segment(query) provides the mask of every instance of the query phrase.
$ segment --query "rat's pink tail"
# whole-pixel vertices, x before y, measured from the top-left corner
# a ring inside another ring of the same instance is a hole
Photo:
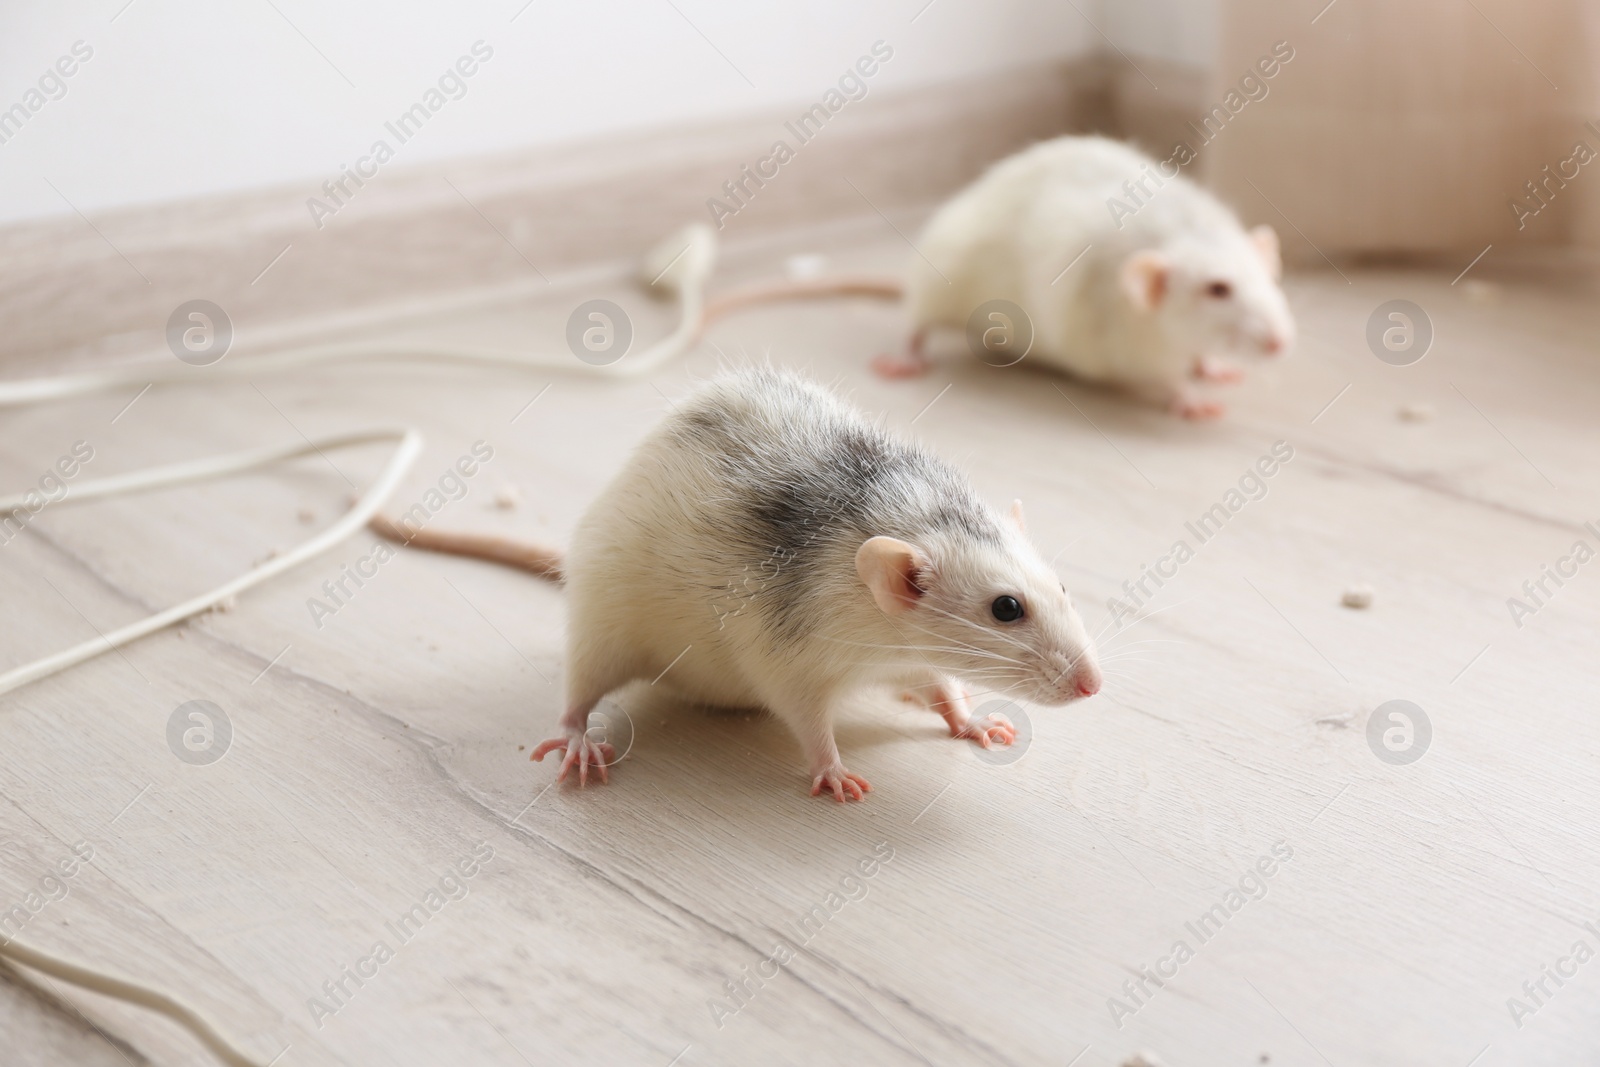
[[[382,537],[415,548],[482,559],[526,570],[559,584],[565,580],[561,568],[562,554],[559,549],[519,542],[495,536],[420,529],[411,533],[382,514],[377,514],[369,523],[370,528]]]
[[[899,299],[903,294],[903,283],[891,277],[841,276],[798,281],[787,281],[755,285],[731,292],[710,303],[703,313],[699,325],[700,332],[718,319],[738,309],[757,304],[799,299],[822,299],[836,297],[862,296],[884,299]]]

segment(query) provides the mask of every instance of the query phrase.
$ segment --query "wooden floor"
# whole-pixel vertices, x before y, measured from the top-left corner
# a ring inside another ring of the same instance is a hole
[[[764,359],[810,371],[965,467],[992,501],[1025,500],[1033,535],[1079,598],[1111,672],[1103,694],[1065,709],[1028,709],[1031,739],[1014,762],[987,762],[928,713],[865,698],[840,729],[846,763],[876,787],[863,805],[809,798],[796,744],[775,721],[675,707],[652,690],[624,694],[633,744],[608,788],[550,789],[554,767],[526,759],[561,710],[563,593],[532,578],[468,561],[401,553],[320,621],[307,604],[372,549],[364,535],[214,614],[0,699],[0,907],[20,903],[79,841],[94,855],[25,926],[19,939],[179,993],[261,1057],[282,1064],[1026,1064],[1116,1067],[1141,1050],[1179,1065],[1569,1065],[1600,1060],[1600,961],[1533,998],[1523,990],[1600,927],[1595,639],[1600,635],[1600,562],[1586,566],[1519,628],[1506,604],[1600,520],[1600,314],[1590,294],[1528,283],[1476,284],[1445,275],[1323,272],[1289,279],[1304,341],[1292,359],[1257,370],[1222,423],[1189,425],[1060,378],[948,356],[926,380],[881,383],[864,364],[901,334],[897,309],[868,303],[759,309],[729,320],[690,356],[639,382],[389,363],[338,367],[210,388],[169,387],[4,413],[0,487],[29,486],[79,439],[95,450],[81,478],[362,426],[416,424],[428,445],[397,500],[415,502],[479,439],[495,453],[432,523],[564,542],[587,501],[673,400],[722,364]],[[6,666],[29,661],[213,585],[331,521],[385,460],[375,447],[197,488],[47,510],[0,554],[0,625]],[[213,1063],[188,1034],[148,1014],[36,976],[0,983],[0,1063]],[[393,324],[395,334],[558,348],[565,315],[581,300],[606,295],[630,308],[641,340],[663,332],[670,315],[618,280]],[[1372,309],[1395,297],[1423,305],[1438,334],[1427,358],[1404,369],[1378,362],[1363,339]],[[1425,710],[1432,744],[1411,764],[1382,761],[1368,741],[1368,715],[1396,698]],[[233,735],[219,762],[186,763],[168,746],[168,719],[194,699],[222,708]],[[1110,627],[1107,601],[1184,539],[1196,550],[1130,627]],[[1187,530],[1281,440],[1294,456],[1207,542]],[[897,270],[907,249],[875,218],[826,248],[838,269]],[[725,264],[718,285],[779,272],[781,253],[753,250]],[[1339,605],[1358,581],[1376,590],[1368,611]],[[1431,420],[1402,420],[1405,404],[1431,405]],[[769,963],[781,938],[798,953]]]

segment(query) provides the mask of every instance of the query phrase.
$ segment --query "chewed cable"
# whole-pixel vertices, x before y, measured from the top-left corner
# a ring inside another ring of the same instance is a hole
[[[414,428],[388,428],[332,435],[298,445],[262,448],[164,466],[76,484],[68,500],[77,502],[224,477],[325,450],[388,442],[397,444],[384,469],[350,509],[330,527],[292,549],[204,593],[97,638],[0,674],[0,695],[62,671],[200,613],[330,549],[373,519],[421,452],[423,438]],[[672,333],[631,358],[605,365],[544,362],[526,353],[484,348],[447,348],[379,343],[302,346],[267,355],[211,365],[203,373],[208,384],[336,361],[375,358],[416,358],[530,368],[563,366],[609,377],[630,377],[647,372],[689,348],[706,322],[704,294],[716,257],[716,238],[711,228],[698,223],[684,228],[649,252],[639,276],[651,289],[675,293],[680,306],[679,321]],[[228,1067],[266,1067],[265,1063],[241,1051],[192,1008],[167,994],[9,940],[0,944],[0,957],[102,994],[164,1014],[189,1030]],[[137,383],[197,382],[197,369],[180,364],[143,362],[75,374],[0,383],[0,408],[23,406],[97,393]],[[0,497],[0,517],[24,507],[27,492]]]

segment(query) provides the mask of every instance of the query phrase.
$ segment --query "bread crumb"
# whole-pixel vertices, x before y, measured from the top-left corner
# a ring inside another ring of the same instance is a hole
[[[230,612],[237,607],[237,596],[231,595],[214,604],[210,610],[218,612]]]
[[[815,279],[821,276],[827,267],[827,259],[824,255],[813,253],[791,255],[785,262],[786,273],[791,280],[800,281]]]
[[[297,519],[300,523],[309,525],[315,521],[316,515],[314,511],[308,507],[302,507],[297,510],[296,515]]]
[[[1341,599],[1342,606],[1354,609],[1365,609],[1371,606],[1374,598],[1374,588],[1368,583],[1356,583],[1345,590]]]
[[[521,498],[519,490],[515,486],[503,485],[496,489],[493,503],[496,508],[507,510],[515,508],[519,503]]]
[[[1430,404],[1423,402],[1412,402],[1402,405],[1399,411],[1399,416],[1402,420],[1410,422],[1421,422],[1430,421],[1436,416],[1436,409]]]

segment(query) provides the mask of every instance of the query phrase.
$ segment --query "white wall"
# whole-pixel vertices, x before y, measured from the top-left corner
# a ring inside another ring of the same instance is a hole
[[[414,140],[400,147],[393,165],[594,137],[608,132],[813,102],[880,38],[895,52],[869,85],[875,93],[1079,54],[1100,46],[1100,38],[1072,5],[1053,0],[932,0],[840,0],[782,0],[763,6],[713,0],[531,0],[452,0],[366,0],[341,6],[309,0],[98,0],[93,3],[9,0],[0,9],[0,112],[22,101],[43,73],[81,39],[94,53],[66,83],[65,96],[45,102],[0,149],[0,223],[69,212],[66,200],[88,215],[118,206],[304,181],[316,186],[364,153],[389,120],[414,103],[478,39],[494,54],[466,84],[466,95],[443,106]],[[1105,26],[1108,13],[1087,0],[1077,6]]]
[[[1218,46],[1218,0],[1103,0],[1103,18],[1097,19],[1101,27],[1120,49],[1132,56],[1151,56],[1192,66],[1208,68],[1214,63]]]

